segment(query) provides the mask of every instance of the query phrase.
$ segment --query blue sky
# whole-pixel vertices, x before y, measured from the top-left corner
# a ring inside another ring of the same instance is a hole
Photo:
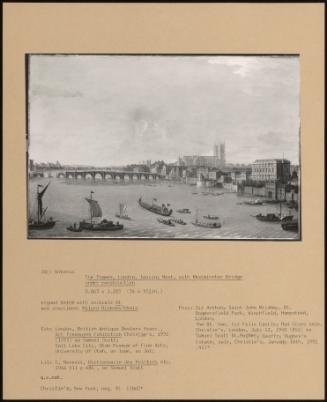
[[[31,158],[37,161],[59,161],[63,163],[105,165],[119,165],[147,160],[163,159],[170,162],[183,155],[198,154],[212,155],[213,144],[225,140],[227,163],[250,163],[258,158],[287,158],[298,164],[300,115],[299,104],[300,70],[299,59],[294,57],[216,56],[72,56],[34,56],[30,57],[29,101],[30,137],[29,153]]]

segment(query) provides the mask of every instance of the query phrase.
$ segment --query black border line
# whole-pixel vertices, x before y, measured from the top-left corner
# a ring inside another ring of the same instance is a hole
[[[134,56],[163,57],[167,56],[172,57],[221,56],[253,57],[251,56],[262,57],[269,57],[273,58],[288,57],[300,58],[300,53],[275,53],[271,54],[267,53],[25,53],[25,102],[26,158],[26,226],[27,240],[100,240],[149,241],[192,241],[223,242],[229,241],[258,242],[303,242],[302,223],[302,183],[301,146],[301,111],[299,107],[300,116],[299,135],[299,167],[300,173],[299,177],[300,185],[300,194],[299,192],[300,205],[299,236],[296,238],[208,238],[182,238],[166,237],[162,238],[152,237],[61,237],[30,237],[28,227],[28,215],[29,207],[28,203],[29,185],[28,169],[29,157],[29,110],[29,90],[30,68],[30,56],[49,56],[53,57],[60,56]],[[301,94],[300,92],[299,101],[301,107]]]

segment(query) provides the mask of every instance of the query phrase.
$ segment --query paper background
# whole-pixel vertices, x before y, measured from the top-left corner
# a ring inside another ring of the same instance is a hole
[[[245,280],[231,289],[228,285],[220,284],[219,293],[224,303],[284,303],[308,309],[317,320],[323,320],[324,184],[324,92],[323,57],[324,9],[322,4],[35,4],[7,4],[4,9],[4,222],[4,398],[45,398],[38,390],[39,378],[37,361],[42,357],[42,342],[40,336],[39,300],[42,294],[78,296],[81,288],[71,289],[58,279],[46,283],[39,273],[42,268],[74,268],[77,272],[144,273],[236,273],[244,275]],[[26,231],[25,53],[191,53],[264,54],[299,53],[301,66],[301,118],[302,242],[207,241],[59,240],[27,240]],[[322,343],[314,348],[295,347],[265,351],[249,348],[224,350],[217,356],[199,356],[188,348],[187,333],[175,331],[180,343],[176,343],[177,364],[168,381],[148,371],[145,380],[149,385],[147,393],[136,397],[170,398],[323,398],[323,379],[324,353]],[[171,314],[170,306],[177,300],[186,303],[211,300],[205,285],[193,292],[180,286],[169,290],[169,302],[161,315]],[[137,319],[145,322],[158,314],[154,305]],[[185,346],[185,357],[178,356],[180,345]],[[64,319],[70,324],[71,316]]]

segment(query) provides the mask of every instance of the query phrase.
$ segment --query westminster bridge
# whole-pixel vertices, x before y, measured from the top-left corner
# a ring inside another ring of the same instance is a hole
[[[125,182],[151,181],[155,181],[163,177],[157,173],[145,172],[124,171],[105,169],[80,169],[58,170],[45,170],[33,171],[29,173],[29,178],[42,178],[40,177],[49,178],[56,178],[70,180],[85,180],[102,181]]]

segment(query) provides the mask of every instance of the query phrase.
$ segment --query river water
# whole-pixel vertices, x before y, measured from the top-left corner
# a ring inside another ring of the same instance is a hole
[[[247,206],[238,204],[249,198],[239,196],[235,193],[225,193],[219,196],[203,195],[202,192],[211,192],[210,190],[184,184],[176,184],[164,182],[149,185],[149,183],[121,184],[107,184],[84,180],[77,182],[67,182],[63,179],[51,179],[51,183],[43,198],[44,206],[48,208],[46,213],[47,217],[51,216],[57,221],[54,228],[47,230],[29,230],[29,238],[146,238],[181,239],[299,239],[299,234],[282,230],[280,223],[260,222],[252,216],[258,213],[280,212],[280,205]],[[65,228],[71,224],[89,218],[89,207],[84,198],[90,196],[90,190],[94,191],[93,198],[99,201],[104,218],[125,224],[123,230],[108,232],[70,232]],[[174,211],[172,215],[183,219],[188,225],[176,225],[172,227],[157,222],[159,215],[150,212],[138,206],[138,200],[141,195],[144,201],[151,203],[153,198],[157,198],[158,204],[169,203]],[[191,224],[194,220],[196,208],[201,221],[203,215],[211,214],[219,216],[222,227],[217,229],[198,227]],[[29,183],[29,209],[31,217],[35,214],[36,206],[36,192],[37,184],[46,184],[49,179],[31,179]],[[132,220],[122,220],[114,216],[118,211],[118,206],[120,202],[127,204],[127,211]],[[182,208],[190,208],[192,214],[180,214],[175,211]],[[213,193],[223,193],[225,189],[213,189]],[[282,214],[288,214],[289,210],[283,206]]]

